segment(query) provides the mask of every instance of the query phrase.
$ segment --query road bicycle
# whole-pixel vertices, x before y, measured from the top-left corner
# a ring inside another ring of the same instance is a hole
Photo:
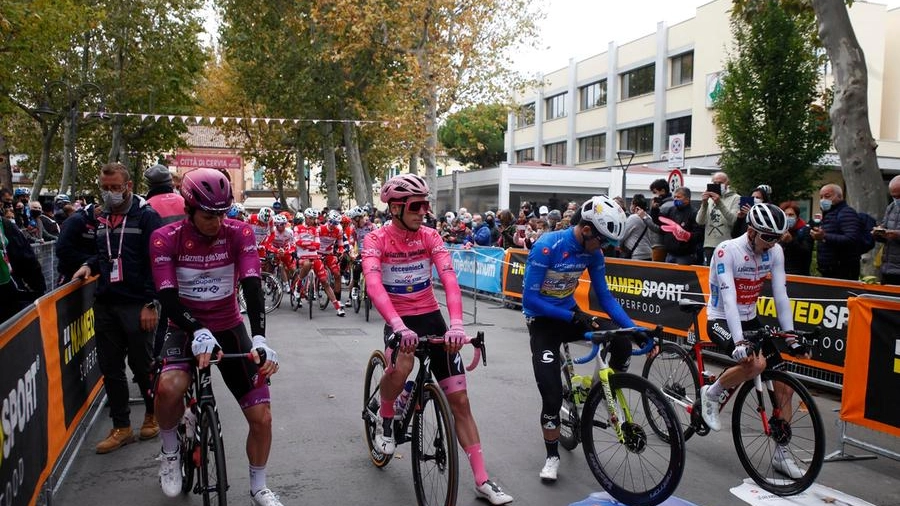
[[[278,263],[275,260],[274,253],[269,252],[261,262],[262,268],[260,275],[261,286],[264,298],[264,305],[265,313],[269,314],[280,306],[283,296],[283,289],[280,277],[280,273],[272,273]],[[244,296],[242,287],[238,286],[238,301],[242,312],[246,312],[246,302]]]
[[[181,358],[162,358],[155,361],[153,386],[151,394],[155,393],[160,374],[165,365],[179,363],[191,363],[193,367],[191,372],[192,380],[184,396],[185,412],[177,428],[180,443],[182,486],[182,494],[192,492],[201,495],[204,506],[226,506],[228,485],[224,442],[221,425],[213,392],[210,367],[199,369],[194,356]],[[218,358],[211,360],[209,364],[215,364],[222,360],[237,359],[254,360],[254,354],[248,353],[223,354]],[[265,350],[257,349],[261,366],[266,360]],[[259,377],[259,384],[266,382],[265,378]]]
[[[738,457],[743,467],[760,487],[779,496],[798,494],[812,485],[823,465],[825,453],[825,436],[822,419],[812,396],[802,382],[783,370],[768,368],[753,380],[727,390],[719,404],[720,413],[731,398],[735,397],[732,415],[732,434]],[[695,434],[705,436],[711,431],[701,417],[700,387],[715,382],[716,376],[707,370],[704,363],[703,350],[717,346],[709,341],[700,341],[698,315],[707,304],[682,298],[678,303],[681,310],[692,315],[692,325],[687,334],[688,350],[676,342],[664,342],[659,353],[644,363],[643,376],[659,387],[675,408],[685,441]],[[819,331],[794,331],[787,333],[766,327],[756,331],[745,332],[744,336],[758,352],[763,341],[795,336],[804,346],[814,345]],[[807,467],[798,478],[787,477],[776,470],[773,463],[776,451],[780,452],[779,459],[787,455],[796,462],[806,463]],[[662,438],[671,433],[670,428],[654,424],[654,429]]]
[[[393,420],[393,432],[396,445],[412,441],[412,468],[417,501],[420,506],[453,506],[457,502],[459,463],[455,425],[448,400],[441,388],[433,379],[430,367],[430,350],[434,347],[444,347],[444,336],[419,336],[419,343],[415,353],[419,366],[402,418]],[[380,384],[388,365],[383,350],[374,350],[369,358],[365,372],[364,392],[362,415],[366,441],[371,461],[377,468],[384,468],[392,459],[393,455],[386,455],[378,451],[375,445],[376,430],[380,419]],[[465,368],[470,371],[476,367],[479,359],[486,365],[486,357],[483,332],[478,332],[475,338],[466,337],[466,343],[476,348],[472,362]],[[392,350],[391,368],[394,363],[400,341],[400,334],[395,334],[388,340],[387,347]]]
[[[563,344],[565,362],[561,366],[563,393],[560,443],[566,450],[573,450],[581,441],[588,465],[595,478],[612,497],[625,504],[640,506],[654,506],[666,500],[679,485],[685,463],[685,447],[674,410],[661,391],[646,379],[634,374],[615,372],[607,363],[601,350],[613,338],[621,335],[633,337],[646,333],[652,337],[641,349],[632,351],[633,355],[648,354],[656,344],[661,327],[651,330],[638,327],[584,333],[584,338],[593,344],[589,355],[572,360],[567,342]],[[574,364],[582,364],[597,359],[590,388],[585,397],[580,385],[573,385]],[[653,430],[646,430],[653,419],[677,437],[661,437]]]
[[[351,302],[355,313],[359,313],[360,309],[364,307],[365,320],[369,322],[370,313],[372,306],[372,302],[367,295],[365,281],[365,276],[361,274],[361,269],[359,275],[356,274],[357,270],[354,268],[351,269],[351,280],[348,286],[352,286],[353,279],[358,276],[357,287],[357,293],[355,297],[352,296],[352,288],[351,291]],[[354,260],[354,266],[360,266],[362,262],[361,257]]]
[[[309,319],[313,318],[313,308],[318,281],[312,265],[306,275],[301,278],[300,273],[302,267],[298,266],[293,273],[290,285],[291,290],[289,295],[291,307],[295,312],[302,307],[302,301],[305,297],[307,301]],[[306,259],[301,259],[298,261],[303,261]]]

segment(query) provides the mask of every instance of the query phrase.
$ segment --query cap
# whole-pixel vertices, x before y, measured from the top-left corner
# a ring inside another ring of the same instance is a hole
[[[173,180],[172,175],[168,167],[160,164],[157,164],[147,169],[144,173],[144,177],[148,184],[152,186],[172,184]]]
[[[541,215],[545,215],[549,213],[547,206],[541,206],[539,209],[539,214]]]

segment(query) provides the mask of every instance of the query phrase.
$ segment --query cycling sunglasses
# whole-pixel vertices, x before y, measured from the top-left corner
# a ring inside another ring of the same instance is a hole
[[[419,213],[423,208],[427,213],[430,209],[430,203],[427,201],[415,201],[407,203],[407,210],[414,213]]]
[[[776,234],[775,234],[758,233],[758,235],[762,241],[772,244],[773,243],[778,242],[781,236]]]

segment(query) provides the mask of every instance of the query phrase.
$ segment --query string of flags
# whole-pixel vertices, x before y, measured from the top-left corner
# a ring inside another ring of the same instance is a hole
[[[172,123],[177,121],[186,124],[192,123],[198,125],[206,124],[213,125],[218,122],[224,125],[230,122],[235,124],[248,123],[252,125],[259,123],[269,125],[273,123],[281,125],[296,125],[302,123],[310,123],[314,125],[320,123],[352,123],[358,126],[374,124],[387,128],[391,126],[400,127],[401,123],[384,120],[336,119],[313,119],[256,117],[211,116],[189,115],[180,115],[120,112],[92,111],[82,111],[83,118],[94,117],[110,118],[115,116],[122,117],[132,117],[139,118],[142,122],[150,119],[156,122],[163,120]]]

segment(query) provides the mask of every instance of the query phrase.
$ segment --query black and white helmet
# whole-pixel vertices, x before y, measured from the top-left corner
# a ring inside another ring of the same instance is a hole
[[[782,209],[772,204],[766,203],[760,203],[754,205],[750,210],[747,217],[748,225],[759,232],[767,234],[774,234],[781,235],[786,231],[787,227],[786,217]]]
[[[623,235],[626,216],[624,212],[618,204],[612,199],[605,195],[601,195],[593,197],[582,205],[581,210],[581,219],[589,223],[602,235],[612,240],[617,241],[621,239]]]

